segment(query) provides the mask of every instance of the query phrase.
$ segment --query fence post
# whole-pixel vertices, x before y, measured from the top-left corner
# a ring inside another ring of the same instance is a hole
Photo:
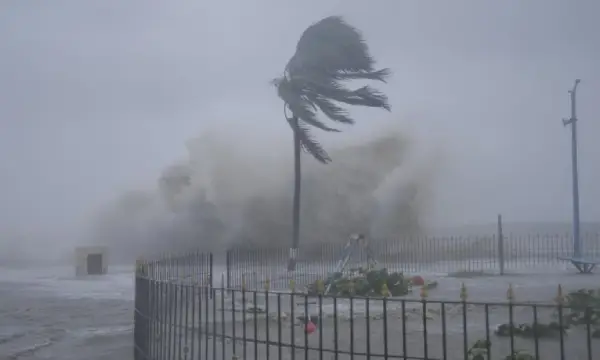
[[[139,258],[136,262],[135,284],[134,311],[134,360],[143,360],[149,358],[150,340],[149,316],[150,318],[149,308],[150,294],[149,287],[148,268],[146,263]]]
[[[211,296],[210,297],[212,300],[213,290],[213,267],[213,252],[209,253],[209,284],[210,294]]]
[[[231,261],[231,249],[228,249],[226,252],[226,283],[227,289],[230,289],[231,287],[231,277],[230,273]]]
[[[498,235],[497,233],[498,243],[498,256],[500,275],[504,275],[504,240],[502,224],[502,218],[501,214],[498,214],[497,227]]]

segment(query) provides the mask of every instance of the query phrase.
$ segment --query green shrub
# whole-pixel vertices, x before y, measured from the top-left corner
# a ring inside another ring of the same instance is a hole
[[[582,289],[568,293],[566,297],[566,306],[564,320],[568,325],[580,325],[589,324],[593,326],[600,326],[600,289],[596,290],[586,289]]]
[[[331,286],[328,294],[347,297],[352,296],[379,297],[384,296],[384,284],[386,285],[389,292],[390,293],[386,295],[397,296],[407,295],[411,289],[410,281],[404,277],[403,273],[395,272],[389,273],[386,268],[378,270],[370,270],[361,268],[348,274],[338,273],[333,274],[322,284],[325,289],[331,284]],[[322,290],[319,283],[316,282],[308,287],[308,291],[309,295],[318,295]]]

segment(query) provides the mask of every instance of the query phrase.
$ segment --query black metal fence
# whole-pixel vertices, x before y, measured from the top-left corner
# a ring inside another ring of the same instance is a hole
[[[135,324],[135,360],[252,359],[458,359],[474,360],[493,359],[528,360],[534,359],[591,360],[600,357],[600,304],[576,302],[558,291],[555,301],[543,304],[521,303],[514,302],[511,287],[506,301],[495,303],[470,302],[464,285],[457,301],[428,300],[426,290],[422,290],[420,299],[345,297],[310,295],[293,291],[286,293],[274,292],[267,288],[261,291],[215,288],[188,281],[177,281],[152,278],[151,264],[139,263],[136,277]]]
[[[158,261],[138,261],[135,282],[135,360],[228,359],[464,359],[470,360],[495,359],[525,360],[534,359],[591,359],[600,357],[600,292],[587,294],[589,302],[573,301],[559,292],[554,303],[516,303],[511,295],[504,302],[490,303],[468,301],[466,287],[461,290],[461,298],[456,301],[430,300],[425,290],[420,298],[366,298],[357,296],[345,297],[306,294],[304,285],[328,279],[341,255],[344,244],[326,244],[302,249],[292,285],[286,271],[288,249],[241,248],[229,249],[223,263],[215,261],[212,254],[196,253],[166,256]],[[572,238],[568,236],[490,236],[473,238],[423,238],[394,242],[378,242],[370,244],[370,250],[380,265],[392,272],[499,272],[529,268],[557,267],[559,257],[572,255]],[[597,234],[587,234],[583,239],[586,257],[600,257],[600,239]],[[349,268],[367,265],[367,253],[359,247],[351,258]]]
[[[392,241],[382,241],[372,242],[369,246],[377,262],[391,271],[410,272],[472,272],[503,273],[507,271],[520,271],[530,269],[543,269],[566,263],[558,258],[573,256],[573,240],[570,234],[562,235],[518,235],[458,237],[418,237]],[[275,249],[250,246],[232,248],[227,252],[226,263],[221,272],[226,273],[226,287],[240,289],[244,280],[248,289],[262,289],[265,281],[269,280],[273,289],[287,289],[287,275],[285,271],[288,258],[289,249],[286,245]],[[309,284],[324,278],[333,272],[346,244],[331,244],[327,243],[307,246],[300,249],[297,267],[297,283]],[[588,233],[580,236],[585,255],[590,258],[600,258],[600,233]],[[363,267],[367,262],[367,253],[360,247],[349,260],[349,267]]]

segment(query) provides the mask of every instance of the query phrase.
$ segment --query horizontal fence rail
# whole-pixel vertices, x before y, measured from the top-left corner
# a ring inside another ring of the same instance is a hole
[[[550,267],[565,263],[560,257],[573,256],[573,240],[571,235],[535,235],[521,236],[509,234],[500,238],[496,236],[450,237],[419,237],[404,239],[400,241],[372,241],[369,245],[370,250],[379,266],[395,271],[412,273],[417,272],[444,273],[455,272],[481,272],[494,273]],[[268,278],[273,289],[287,289],[288,276],[286,269],[289,251],[289,247],[269,248],[240,246],[228,250],[226,264],[226,288],[241,288],[243,279],[249,289],[261,289]],[[295,278],[298,283],[309,284],[324,278],[334,272],[346,243],[327,244],[309,245],[299,251]],[[580,236],[585,255],[590,258],[600,258],[600,233],[588,233]],[[348,268],[359,268],[368,264],[367,252],[360,247],[350,258]]]

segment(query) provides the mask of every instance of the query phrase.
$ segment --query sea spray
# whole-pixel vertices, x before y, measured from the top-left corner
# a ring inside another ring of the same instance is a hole
[[[187,142],[188,158],[166,168],[159,180],[155,190],[123,195],[119,201],[103,210],[103,215],[97,219],[94,234],[95,241],[112,246],[120,256],[131,257],[142,253],[150,257],[162,252],[217,251],[238,244],[285,247],[289,243],[291,234],[291,208],[293,177],[290,153],[273,151],[254,150],[251,145],[241,146],[223,136],[205,134]],[[411,234],[418,234],[421,230],[423,211],[431,200],[431,178],[435,176],[436,163],[430,153],[417,146],[418,142],[399,129],[394,129],[329,150],[334,162],[325,166],[316,162],[304,153],[303,158],[301,229],[301,246],[327,242],[345,242],[350,233],[367,233],[378,239],[396,238]]]

